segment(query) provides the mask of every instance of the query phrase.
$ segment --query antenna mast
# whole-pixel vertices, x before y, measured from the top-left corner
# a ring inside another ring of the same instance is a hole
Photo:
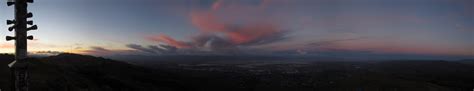
[[[38,26],[34,25],[33,25],[33,21],[28,21],[27,18],[29,18],[33,17],[33,14],[27,11],[28,3],[33,3],[33,0],[8,0],[6,5],[10,6],[14,5],[15,19],[13,20],[7,20],[7,25],[13,25],[7,29],[11,31],[15,30],[15,36],[6,36],[6,41],[15,40],[15,61],[14,61],[8,65],[10,68],[12,72],[12,91],[28,91],[29,84],[28,79],[28,64],[26,59],[27,57],[27,39],[32,41],[33,37],[34,36],[27,36],[27,31],[32,30],[36,30]],[[28,27],[27,25],[32,25],[32,26]]]

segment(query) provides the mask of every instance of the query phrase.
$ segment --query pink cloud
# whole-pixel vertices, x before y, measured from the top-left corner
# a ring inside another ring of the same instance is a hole
[[[162,42],[168,44],[172,46],[174,46],[178,48],[189,48],[192,46],[188,44],[187,43],[182,41],[178,41],[172,38],[167,35],[163,34],[159,34],[161,35],[153,36],[148,37],[148,39],[153,41]]]
[[[191,42],[178,41],[169,36],[163,34],[147,37],[148,40],[156,41],[170,45],[179,48],[189,48],[193,47],[197,48],[210,47],[214,49],[230,49],[237,48],[234,46],[251,45],[258,45],[267,43],[271,43],[282,38],[284,32],[276,22],[268,21],[270,19],[265,19],[261,18],[261,12],[264,12],[262,8],[266,6],[262,4],[268,4],[269,1],[265,1],[258,5],[246,4],[238,1],[222,0],[218,0],[213,3],[209,9],[205,10],[195,10],[191,11],[189,15],[190,23],[200,31],[192,37]]]

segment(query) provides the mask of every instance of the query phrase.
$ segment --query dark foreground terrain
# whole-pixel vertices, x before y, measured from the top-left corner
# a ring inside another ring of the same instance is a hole
[[[30,79],[31,91],[472,91],[474,85],[474,60],[468,60],[455,61],[421,60],[387,61],[323,61],[315,59],[295,60],[258,60],[240,59],[240,61],[209,60],[193,61],[173,61],[175,60],[147,62],[139,61],[127,61],[123,62],[97,57],[83,55],[69,54],[61,54],[56,56],[32,59],[30,70],[31,75]],[[10,71],[6,65],[13,60],[13,56],[9,55],[0,55],[0,89],[3,91],[10,91]]]

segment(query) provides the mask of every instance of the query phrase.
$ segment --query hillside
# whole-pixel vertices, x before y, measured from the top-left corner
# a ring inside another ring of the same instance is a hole
[[[30,67],[31,91],[125,91],[149,91],[153,90],[168,91],[179,91],[190,89],[179,83],[173,77],[166,73],[161,72],[159,73],[152,70],[141,67],[128,64],[123,62],[115,61],[108,59],[90,56],[73,54],[60,54],[60,55],[37,59],[33,59]],[[8,64],[10,60],[13,60],[13,56],[9,55],[0,55],[0,65],[4,65],[0,70],[0,88],[4,91],[9,91],[9,71],[6,65]],[[160,78],[167,78],[165,79],[158,79]]]
[[[35,58],[31,59],[31,91],[296,91],[311,91],[318,90],[329,91],[352,90],[375,91],[383,90],[422,91],[467,91],[474,88],[474,66],[462,63],[451,61],[427,60],[406,60],[384,61],[323,61],[315,59],[299,59],[300,61],[292,59],[284,60],[286,59],[277,60],[273,58],[264,58],[268,60],[260,60],[238,59],[242,61],[230,61],[225,59],[212,61],[194,58],[190,57],[185,59],[198,59],[196,60],[185,60],[177,61],[162,59],[158,59],[162,61],[141,61],[133,65],[125,62],[133,63],[133,61],[122,62],[104,58],[84,55],[72,54],[60,54],[60,55],[41,58]],[[13,55],[0,55],[0,65],[2,65],[0,71],[0,88],[4,91],[9,91],[10,77],[9,69],[6,65],[13,59]],[[204,58],[200,56],[197,58]]]

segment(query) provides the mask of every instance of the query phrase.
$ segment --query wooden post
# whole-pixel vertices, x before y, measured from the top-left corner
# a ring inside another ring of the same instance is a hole
[[[14,5],[15,7],[15,20],[7,20],[7,24],[10,25],[10,24],[14,24],[13,26],[9,28],[9,31],[13,31],[14,28],[15,32],[15,36],[14,37],[10,36],[7,36],[6,39],[7,41],[11,40],[15,40],[15,61],[14,61],[8,65],[11,68],[12,72],[12,80],[14,80],[12,84],[12,91],[29,91],[28,87],[29,83],[28,78],[29,78],[28,71],[27,53],[27,39],[33,39],[33,37],[31,36],[27,36],[27,31],[32,30],[36,30],[38,26],[34,25],[30,27],[28,28],[27,29],[27,25],[32,25],[33,21],[28,21],[27,18],[29,18],[33,17],[33,13],[28,13],[27,8],[27,3],[31,3],[34,1],[32,0],[17,0],[13,2],[10,1],[6,3],[9,6]]]

